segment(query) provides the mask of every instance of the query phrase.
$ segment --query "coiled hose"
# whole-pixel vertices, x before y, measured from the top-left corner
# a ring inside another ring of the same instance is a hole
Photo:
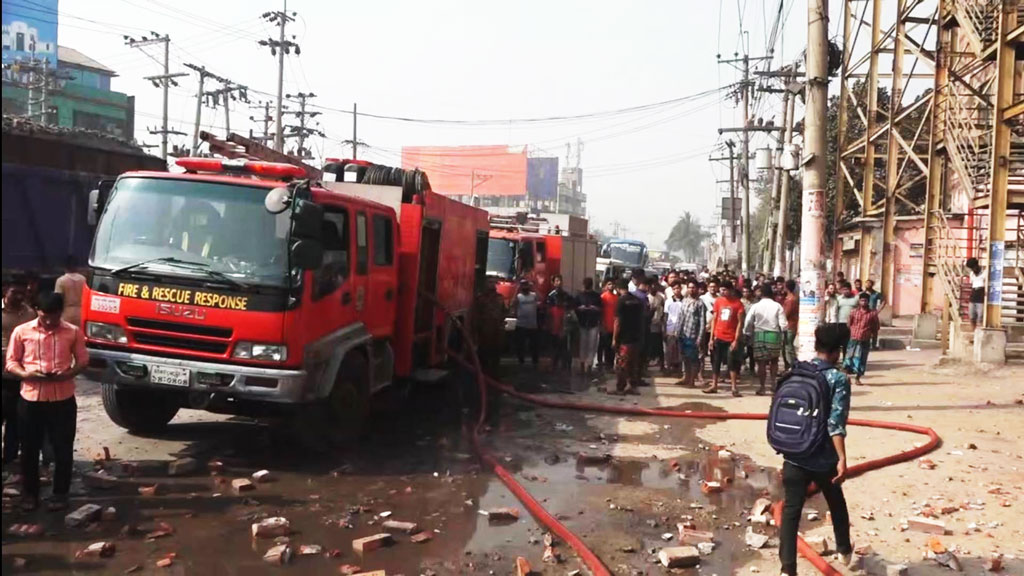
[[[482,371],[472,336],[464,325],[433,296],[422,294],[424,298],[442,310],[461,332],[467,345],[463,353],[468,352],[469,361],[457,351],[451,351],[451,358],[475,374],[479,386],[481,407],[479,416],[472,428],[471,440],[478,457],[486,463],[538,522],[567,543],[577,554],[594,576],[611,576],[611,572],[594,552],[577,536],[546,510],[480,443],[480,433],[486,419],[487,391],[488,386],[527,403],[543,407],[625,415],[650,416],[715,420],[767,420],[767,413],[684,412],[672,410],[562,401],[520,392],[509,386],[487,376]],[[919,447],[865,462],[849,467],[847,477],[854,478],[874,470],[915,459],[934,450],[942,440],[932,428],[902,423],[856,419],[849,419],[848,425],[892,430],[920,434],[928,437],[928,441]],[[805,542],[802,537],[798,537],[798,552],[825,576],[842,576],[839,572]],[[777,525],[781,524],[782,502],[773,504],[773,516]],[[817,487],[810,486],[809,494],[817,493]]]

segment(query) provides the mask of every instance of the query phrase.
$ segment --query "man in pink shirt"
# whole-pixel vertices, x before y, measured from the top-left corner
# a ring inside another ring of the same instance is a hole
[[[40,296],[36,319],[19,326],[12,333],[7,349],[6,370],[22,380],[19,424],[22,441],[21,465],[23,478],[23,510],[29,511],[38,507],[39,493],[39,457],[44,436],[48,437],[53,445],[55,467],[52,498],[48,507],[53,511],[67,508],[73,461],[73,449],[76,430],[77,409],[74,378],[87,368],[88,358],[84,337],[79,327],[60,320],[64,309],[63,295],[56,293],[47,293]]]

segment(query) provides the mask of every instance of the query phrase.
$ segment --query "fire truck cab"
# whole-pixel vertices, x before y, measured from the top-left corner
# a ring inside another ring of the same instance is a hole
[[[184,157],[176,162],[186,173],[132,172],[119,177],[103,203],[90,260],[94,275],[84,294],[83,324],[94,367],[103,371],[103,404],[114,423],[133,431],[153,431],[164,427],[182,407],[256,416],[286,408],[314,406],[348,434],[360,429],[371,395],[398,379],[414,379],[417,371],[437,366],[446,358],[450,323],[432,299],[458,315],[467,315],[484,275],[488,229],[486,212],[433,193],[424,174],[358,162],[333,162],[324,167],[322,181],[310,179],[305,168],[281,163]]]

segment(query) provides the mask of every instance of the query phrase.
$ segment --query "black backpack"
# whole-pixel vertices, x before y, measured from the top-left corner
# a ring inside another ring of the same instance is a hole
[[[807,362],[797,362],[789,372],[780,377],[768,417],[767,438],[770,445],[779,454],[797,459],[808,457],[816,453],[828,439],[828,422],[831,406],[830,388],[824,374],[829,367]]]

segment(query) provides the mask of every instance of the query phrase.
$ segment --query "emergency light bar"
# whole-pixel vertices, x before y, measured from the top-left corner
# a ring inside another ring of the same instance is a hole
[[[240,159],[199,158],[188,157],[176,159],[176,165],[190,172],[221,172],[240,173],[275,178],[301,178],[307,175],[303,168],[291,164]]]

